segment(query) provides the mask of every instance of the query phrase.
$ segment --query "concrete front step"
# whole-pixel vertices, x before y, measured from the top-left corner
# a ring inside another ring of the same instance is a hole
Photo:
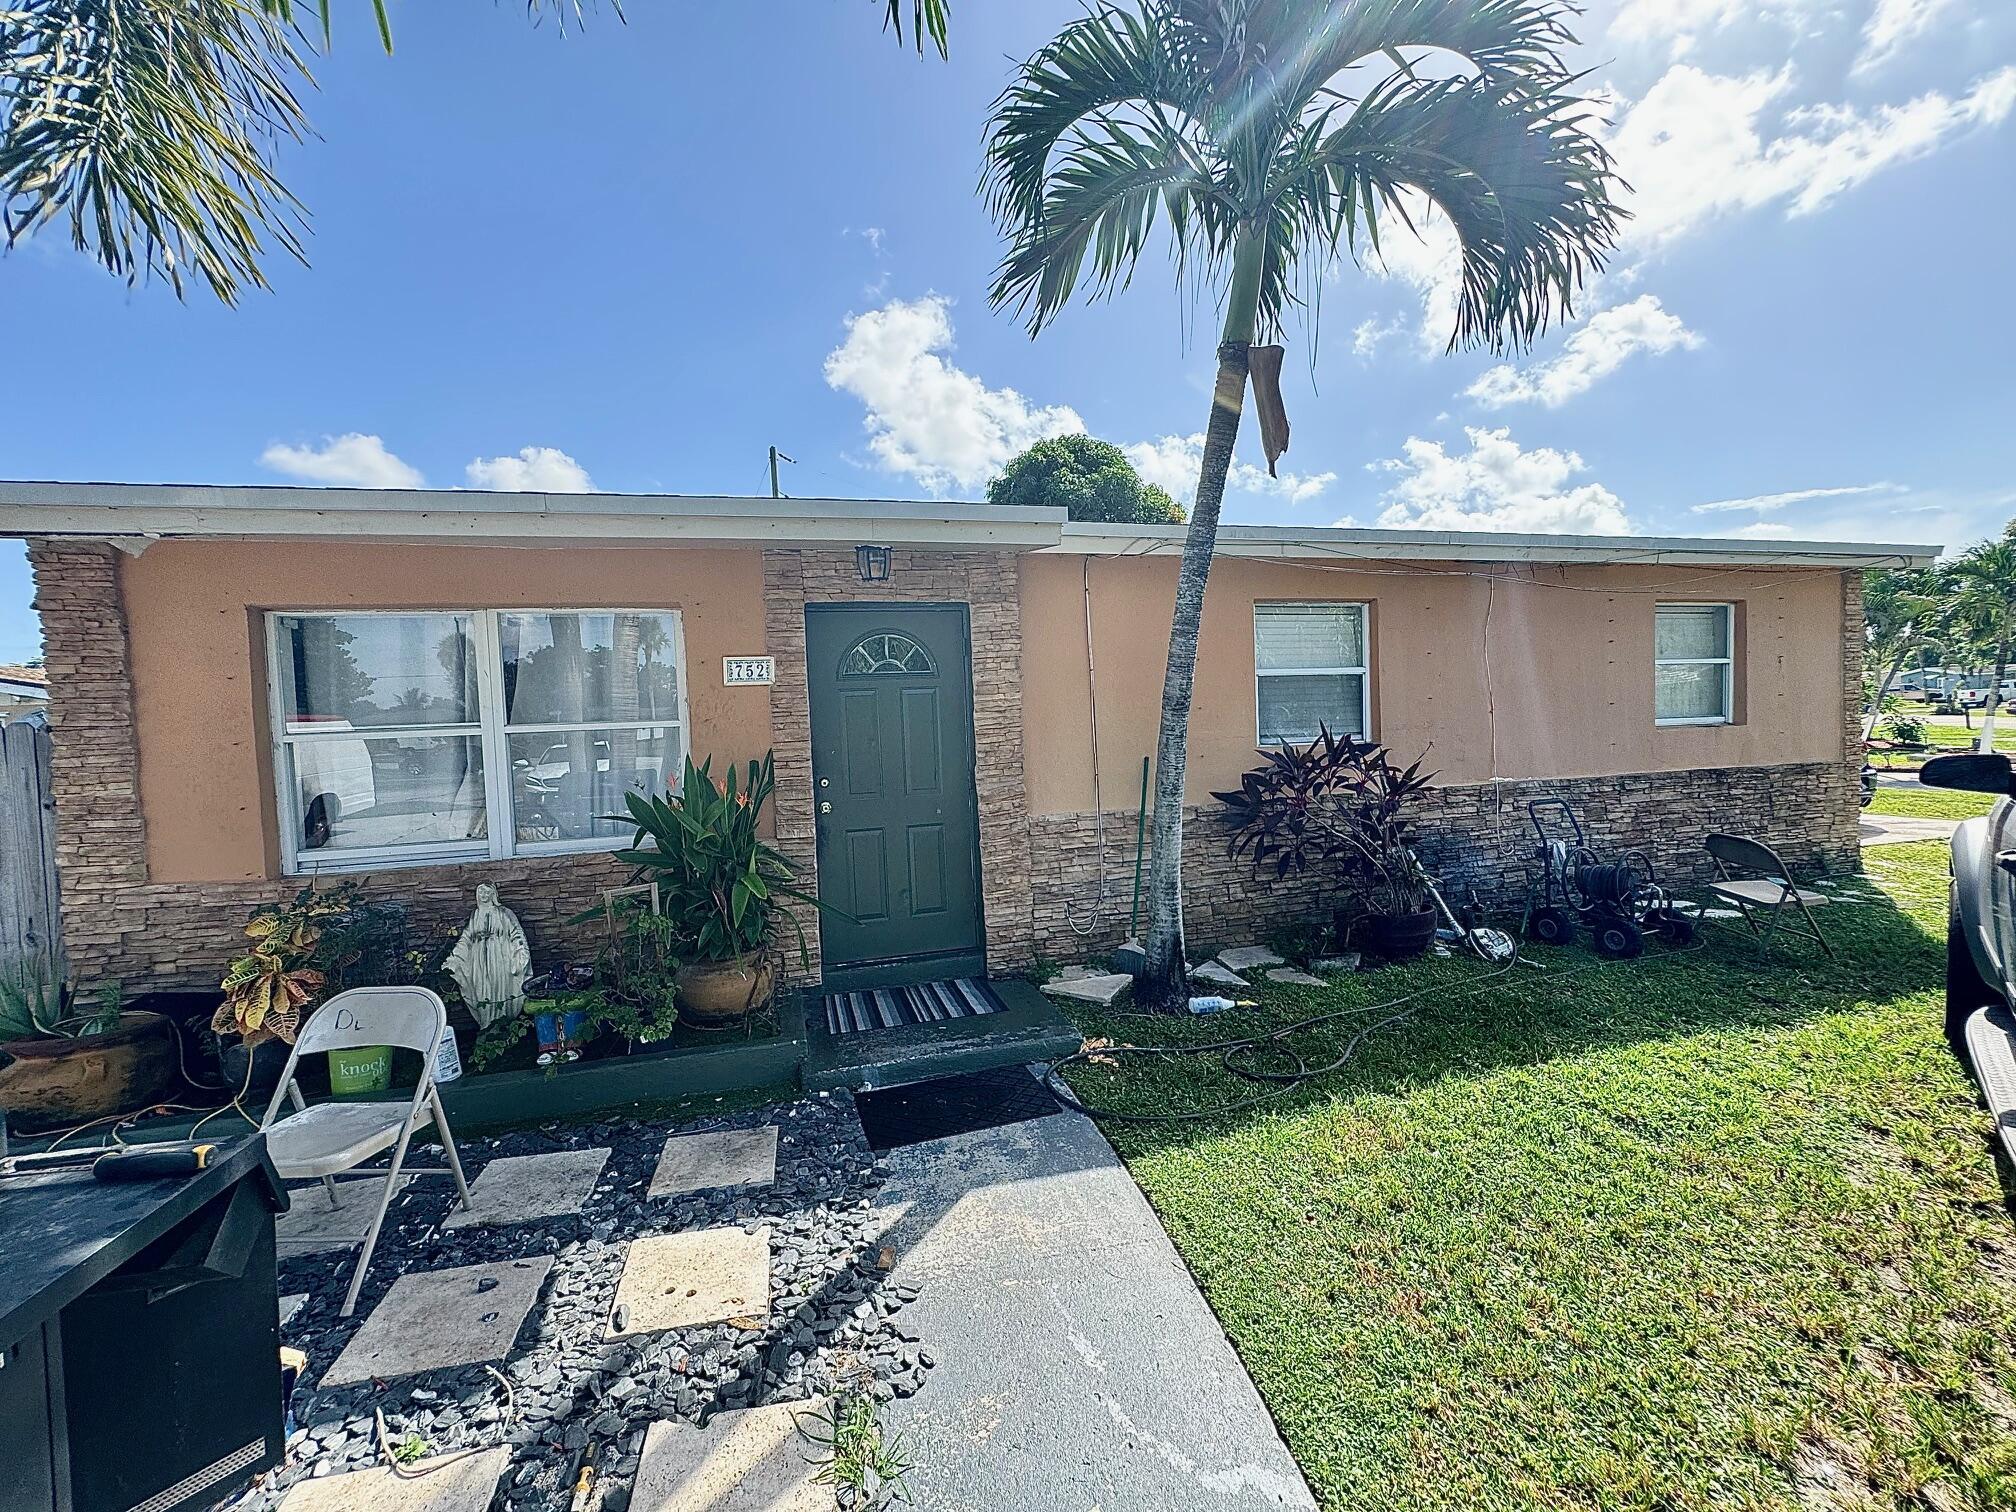
[[[1058,1059],[1079,1049],[1083,1040],[1077,1029],[1029,983],[1012,979],[990,979],[990,985],[1003,1004],[1002,1012],[842,1035],[829,1033],[817,1008],[817,993],[807,993],[809,1040],[802,1075],[807,1091],[886,1088],[1002,1066]]]

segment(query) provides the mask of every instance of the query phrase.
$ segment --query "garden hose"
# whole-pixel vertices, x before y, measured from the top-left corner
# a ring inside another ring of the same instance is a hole
[[[1421,999],[1437,995],[1452,1001],[1478,993],[1522,963],[1523,953],[1516,954],[1468,983],[1452,987],[1433,985],[1381,1002],[1319,1013],[1255,1035],[1195,1045],[1168,1046],[1110,1045],[1086,1046],[1046,1067],[1043,1078],[1050,1091],[1067,1106],[1098,1121],[1140,1125],[1164,1125],[1210,1120],[1241,1112],[1282,1095],[1306,1083],[1343,1070],[1369,1036],[1415,1016]],[[1134,1113],[1087,1103],[1064,1081],[1061,1073],[1074,1063],[1116,1062],[1124,1056],[1183,1057],[1217,1053],[1222,1069],[1236,1078],[1261,1085],[1253,1094],[1200,1109],[1160,1113]],[[1376,1013],[1385,1015],[1357,1030],[1329,1063],[1313,1066],[1283,1041],[1323,1024]],[[1625,962],[1599,958],[1549,974],[1553,981]],[[1705,938],[1686,945],[1631,959],[1639,962],[1692,953],[1705,947]],[[1279,1054],[1289,1063],[1282,1069],[1269,1069],[1243,1061],[1264,1051]]]

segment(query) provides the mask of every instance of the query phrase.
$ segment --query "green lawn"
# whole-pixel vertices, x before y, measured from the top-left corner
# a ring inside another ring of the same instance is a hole
[[[1893,816],[1962,819],[1985,815],[1993,807],[1995,799],[1990,795],[1961,791],[1914,786],[1898,787],[1879,786],[1868,809],[1870,813]]]
[[[1416,1018],[1370,1036],[1347,1069],[1264,1108],[1197,1125],[1107,1127],[1229,1331],[1325,1508],[2016,1508],[2016,1239],[1984,1115],[1940,1034],[1945,858],[1940,845],[1909,845],[1868,854],[1885,894],[1823,910],[1841,961],[1787,951],[1765,968],[1733,941],[1680,956],[1598,968],[1584,951],[1548,952],[1465,999],[1427,999]],[[1363,975],[1331,989],[1270,989],[1262,1007],[1199,1022],[1086,1015],[1087,1032],[1146,1043],[1226,1037],[1336,1006],[1365,1006],[1365,1015],[1298,1035],[1293,1047],[1309,1063],[1331,1059],[1383,1000],[1423,985],[1472,983],[1484,969],[1467,961],[1435,961]],[[1252,1091],[1209,1057],[1079,1068],[1072,1081],[1088,1099],[1144,1112],[1199,1106]]]
[[[1971,726],[1960,716],[1921,715],[1927,728],[1927,743],[1934,747],[1971,749],[1978,741],[1982,718],[1978,712],[1972,716]],[[2006,707],[1998,712],[1996,723],[1996,749],[2016,753],[2016,708]],[[1879,732],[1883,727],[1883,722],[1879,721]]]

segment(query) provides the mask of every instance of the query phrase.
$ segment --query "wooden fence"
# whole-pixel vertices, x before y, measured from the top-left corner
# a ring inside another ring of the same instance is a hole
[[[43,980],[63,980],[67,974],[62,937],[55,853],[55,814],[51,775],[52,738],[42,717],[33,716],[0,726],[0,979],[38,973]]]

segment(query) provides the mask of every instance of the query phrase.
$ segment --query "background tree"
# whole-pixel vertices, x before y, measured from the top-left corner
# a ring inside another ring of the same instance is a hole
[[[1907,663],[1927,645],[1927,637],[1947,599],[1936,570],[1926,569],[1872,571],[1864,575],[1864,619],[1870,663],[1871,698],[1865,713],[1863,735],[1866,740],[1874,731],[1890,688]]]
[[[1177,583],[1157,749],[1148,972],[1137,995],[1165,1006],[1185,995],[1179,862],[1188,722],[1200,614],[1255,340],[1278,338],[1290,306],[1363,238],[1376,245],[1382,215],[1408,220],[1401,196],[1415,190],[1446,214],[1461,244],[1462,282],[1451,346],[1519,347],[1549,326],[1613,244],[1618,219],[1609,155],[1584,126],[1589,111],[1563,58],[1572,6],[1560,0],[1140,0],[1136,9],[1104,4],[1029,59],[995,104],[982,186],[1009,244],[990,291],[994,305],[1016,307],[1036,334],[1065,307],[1084,272],[1096,297],[1127,286],[1160,218],[1167,224],[1179,282],[1192,275],[1210,284],[1224,309],[1217,375],[1195,501]]]
[[[1118,446],[1081,434],[1052,437],[1036,443],[1009,462],[1002,475],[988,483],[987,497],[989,504],[1064,507],[1073,521],[1163,524],[1182,523],[1185,514],[1165,490],[1142,480],[1137,470]]]
[[[1953,591],[1951,613],[1954,623],[1985,645],[1993,645],[1992,674],[1984,707],[1984,720],[1977,747],[1980,752],[1993,752],[1996,717],[2002,702],[2002,684],[2016,627],[2016,522],[2012,522],[2002,538],[1972,545],[1951,564]]]
[[[245,286],[269,287],[262,268],[267,239],[305,263],[303,206],[277,176],[276,149],[309,131],[300,95],[313,81],[304,60],[312,20],[325,48],[332,35],[332,0],[8,0],[0,5],[0,212],[8,247],[49,221],[66,218],[72,244],[130,283],[158,274],[181,296],[187,279],[198,280],[229,305]],[[928,36],[943,56],[948,46],[949,0],[882,0],[885,25],[902,41],[906,9],[920,53]],[[523,0],[533,18],[579,19],[594,0]],[[387,0],[368,0],[381,44],[393,49]]]

